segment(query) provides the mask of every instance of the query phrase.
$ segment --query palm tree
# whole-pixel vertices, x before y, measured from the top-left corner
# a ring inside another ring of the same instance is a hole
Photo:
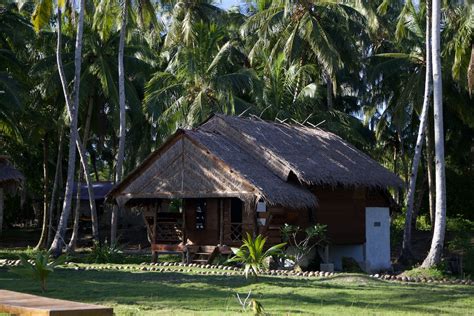
[[[65,3],[63,2],[58,3],[57,13],[58,29],[58,35],[56,55],[57,64],[65,101],[67,113],[70,120],[70,141],[68,157],[68,172],[65,192],[64,197],[63,209],[55,236],[50,249],[56,254],[61,251],[62,244],[65,244],[64,237],[68,219],[71,212],[72,192],[72,187],[74,180],[74,174],[76,154],[76,146],[79,153],[88,188],[94,240],[98,240],[98,228],[95,201],[89,170],[86,152],[78,134],[78,129],[77,127],[80,97],[79,89],[80,91],[82,40],[85,5],[84,1],[81,1],[79,19],[77,26],[74,63],[75,64],[73,93],[74,97],[72,102],[69,96],[61,52],[62,48],[62,10]],[[53,2],[49,0],[47,1],[39,1],[36,5],[32,17],[33,26],[37,32],[49,25],[53,9]],[[69,21],[76,20],[71,16],[76,9],[72,7],[68,9],[71,13]]]
[[[425,43],[426,47],[425,52],[425,64],[425,80],[424,97],[422,111],[420,115],[420,123],[415,147],[415,151],[412,166],[407,194],[407,206],[405,224],[402,247],[400,258],[407,259],[412,258],[411,249],[411,241],[413,209],[418,168],[420,162],[423,143],[426,131],[431,93],[431,79],[432,75],[431,58],[431,38],[430,33],[431,25],[430,20],[431,4],[430,0],[426,0],[426,16]]]
[[[178,127],[189,127],[206,118],[211,112],[240,113],[252,105],[249,101],[252,94],[257,85],[255,73],[247,67],[249,63],[238,38],[229,38],[225,28],[214,23],[207,23],[201,21],[192,25],[193,31],[193,39],[188,41],[167,41],[175,44],[170,47],[165,47],[165,51],[170,57],[166,69],[157,71],[146,85],[144,105],[150,121],[156,123],[164,129],[162,137],[173,131]]]
[[[433,79],[434,124],[435,157],[436,195],[436,211],[435,222],[432,241],[430,250],[427,256],[423,262],[422,267],[427,268],[435,266],[440,263],[444,244],[445,231],[446,225],[446,194],[445,171],[444,148],[443,106],[442,91],[442,75],[440,50],[441,0],[433,0],[432,17],[432,27],[431,31],[432,43]]]
[[[128,0],[123,0],[122,9],[122,18],[120,32],[120,36],[118,54],[118,72],[119,94],[120,121],[119,136],[119,144],[117,156],[117,160],[115,178],[115,183],[119,183],[121,181],[123,170],[123,164],[125,153],[126,118],[125,98],[124,59],[124,52],[126,28],[127,24],[128,6]],[[117,206],[114,206],[111,216],[111,237],[110,241],[112,246],[116,244],[116,240],[118,221],[118,211]]]
[[[83,28],[85,12],[85,0],[81,0],[80,5],[79,20],[78,18],[75,53],[74,101],[72,105],[67,90],[66,80],[64,76],[64,71],[62,66],[61,51],[61,7],[58,8],[58,39],[57,60],[59,69],[70,121],[70,141],[69,145],[67,177],[63,207],[55,236],[49,250],[56,255],[61,252],[62,244],[65,244],[64,237],[67,224],[71,211],[72,191],[72,187],[74,183],[74,179],[76,154],[76,144],[81,147],[77,129],[79,101],[79,94],[81,70],[81,61]],[[88,175],[87,172],[87,163],[85,164],[86,179]]]
[[[320,80],[326,83],[326,91],[327,109],[332,110],[334,106],[334,96],[339,89],[338,78],[347,68],[347,73],[356,68],[358,61],[354,56],[361,56],[360,46],[366,34],[365,28],[365,21],[361,14],[351,6],[339,1],[298,1],[281,0],[269,2],[265,1],[258,1],[258,11],[248,19],[242,28],[242,36],[252,38],[254,44],[249,55],[251,59],[263,50],[268,50],[275,54],[284,50],[288,64],[300,63],[302,65],[308,63],[317,65],[319,69]],[[354,40],[357,33],[358,41]]]
[[[124,57],[125,39],[127,31],[127,23],[129,19],[129,6],[133,7],[137,7],[138,24],[143,28],[153,28],[159,31],[161,28],[158,24],[153,6],[149,0],[139,0],[135,2],[130,0],[123,0],[118,2],[120,2],[121,12],[120,31],[118,47],[118,90],[119,112],[119,140],[115,173],[115,183],[120,182],[123,174],[123,167],[125,155],[126,133],[126,99],[125,78]],[[117,2],[108,0],[102,0],[99,4],[94,17],[95,28],[100,32],[102,40],[110,36],[116,12],[119,11],[117,7]],[[114,206],[112,210],[111,223],[111,244],[116,244],[116,237],[118,221],[118,207]]]

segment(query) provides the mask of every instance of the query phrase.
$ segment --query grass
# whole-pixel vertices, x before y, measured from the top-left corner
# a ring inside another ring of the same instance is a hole
[[[260,277],[258,283],[252,283],[239,276],[200,275],[195,273],[199,269],[192,268],[194,272],[178,272],[178,267],[171,267],[169,272],[157,272],[122,270],[87,270],[59,269],[52,274],[48,282],[48,290],[45,295],[51,297],[113,306],[117,315],[154,315],[159,314],[178,315],[188,314],[197,315],[230,315],[240,313],[240,308],[235,297],[235,293],[246,294],[252,289],[252,296],[262,303],[267,313],[278,315],[287,314],[294,315],[307,314],[330,315],[372,315],[376,314],[393,315],[413,314],[426,315],[450,313],[449,314],[467,315],[474,312],[474,287],[470,286],[427,284],[405,284],[389,282],[373,279],[361,274],[345,274],[330,278],[302,279],[264,276]],[[37,284],[0,268],[0,288],[41,295]]]
[[[420,278],[427,278],[442,279],[449,276],[445,275],[442,270],[434,268],[424,268],[419,267],[409,270],[405,271],[403,274],[409,277]]]
[[[21,253],[32,259],[36,256],[37,251],[30,247],[27,248],[19,248],[15,249],[9,248],[0,249],[0,259],[18,260]],[[120,261],[115,263],[130,264],[138,264],[144,262],[151,262],[151,254],[143,254],[129,253],[125,252],[120,254],[117,259]],[[79,252],[77,252],[73,255],[68,257],[68,261],[78,263],[95,263],[91,262],[90,253],[91,253],[90,249],[84,249]],[[160,255],[157,261],[166,262],[179,262],[182,258],[178,255]]]

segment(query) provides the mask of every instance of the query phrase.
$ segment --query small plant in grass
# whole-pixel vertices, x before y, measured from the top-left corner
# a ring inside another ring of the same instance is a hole
[[[284,240],[290,245],[286,255],[295,262],[294,268],[299,269],[302,261],[315,247],[323,245],[327,243],[326,235],[327,225],[316,224],[305,229],[304,230],[298,226],[286,224],[280,229]]]
[[[55,267],[64,263],[66,259],[66,255],[63,255],[55,259],[53,259],[48,251],[38,251],[34,259],[30,259],[26,254],[20,254],[19,257],[21,261],[21,265],[12,269],[11,271],[22,276],[34,278],[32,279],[39,281],[42,292],[46,291],[46,282],[48,277],[50,273],[54,272]]]
[[[245,277],[247,278],[250,273],[257,278],[259,271],[268,268],[267,260],[269,257],[281,254],[282,250],[286,243],[283,243],[273,246],[266,250],[265,249],[266,238],[260,235],[253,239],[248,232],[240,248],[232,248],[234,256],[227,261],[230,262],[236,262],[244,265],[244,269]]]
[[[250,299],[251,293],[252,291],[250,290],[245,299],[242,300],[242,299],[238,293],[236,293],[236,296],[239,303],[242,308],[243,312],[245,312],[249,310],[249,308],[251,308],[254,315],[265,315],[264,309],[262,304],[258,301],[254,299]]]
[[[119,246],[115,245],[110,245],[106,242],[102,244],[95,242],[87,259],[89,262],[98,263],[122,263],[124,258],[122,250]]]

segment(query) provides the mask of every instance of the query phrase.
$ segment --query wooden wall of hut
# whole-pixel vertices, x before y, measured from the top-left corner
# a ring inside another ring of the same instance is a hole
[[[325,187],[317,187],[313,190],[318,198],[318,206],[315,213],[315,217],[317,222],[328,226],[328,236],[332,244],[361,244],[365,243],[365,207],[389,207],[389,202],[384,196],[382,192],[377,190],[369,190],[365,188]]]
[[[250,212],[247,210],[246,203],[236,198],[209,198],[207,199],[186,199],[184,204],[185,216],[185,227],[187,244],[196,245],[217,245],[222,244],[232,246],[236,246],[241,244],[242,237],[247,231],[252,235],[255,229],[255,212]],[[206,203],[205,220],[204,229],[197,228],[196,223],[197,207],[204,202]],[[240,222],[232,222],[232,204],[236,205],[236,201],[240,201],[241,212],[242,216]]]

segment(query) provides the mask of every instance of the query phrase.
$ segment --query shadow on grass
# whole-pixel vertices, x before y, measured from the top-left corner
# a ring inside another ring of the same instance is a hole
[[[450,312],[446,308],[460,300],[466,300],[474,295],[474,288],[451,287],[435,285],[404,285],[377,280],[361,275],[350,276],[350,283],[347,276],[343,275],[330,278],[300,279],[261,276],[256,283],[239,276],[198,275],[176,272],[164,272],[96,271],[87,270],[77,271],[63,269],[55,272],[49,282],[49,290],[45,296],[64,299],[106,304],[137,305],[144,309],[158,309],[198,311],[240,311],[234,297],[236,292],[243,294],[252,289],[255,298],[262,301],[263,305],[274,313],[307,313],[319,308],[345,308],[352,307],[378,313],[385,311],[408,313],[436,313]],[[9,289],[41,295],[38,286],[30,280],[22,279],[12,273],[0,270],[0,288]]]

